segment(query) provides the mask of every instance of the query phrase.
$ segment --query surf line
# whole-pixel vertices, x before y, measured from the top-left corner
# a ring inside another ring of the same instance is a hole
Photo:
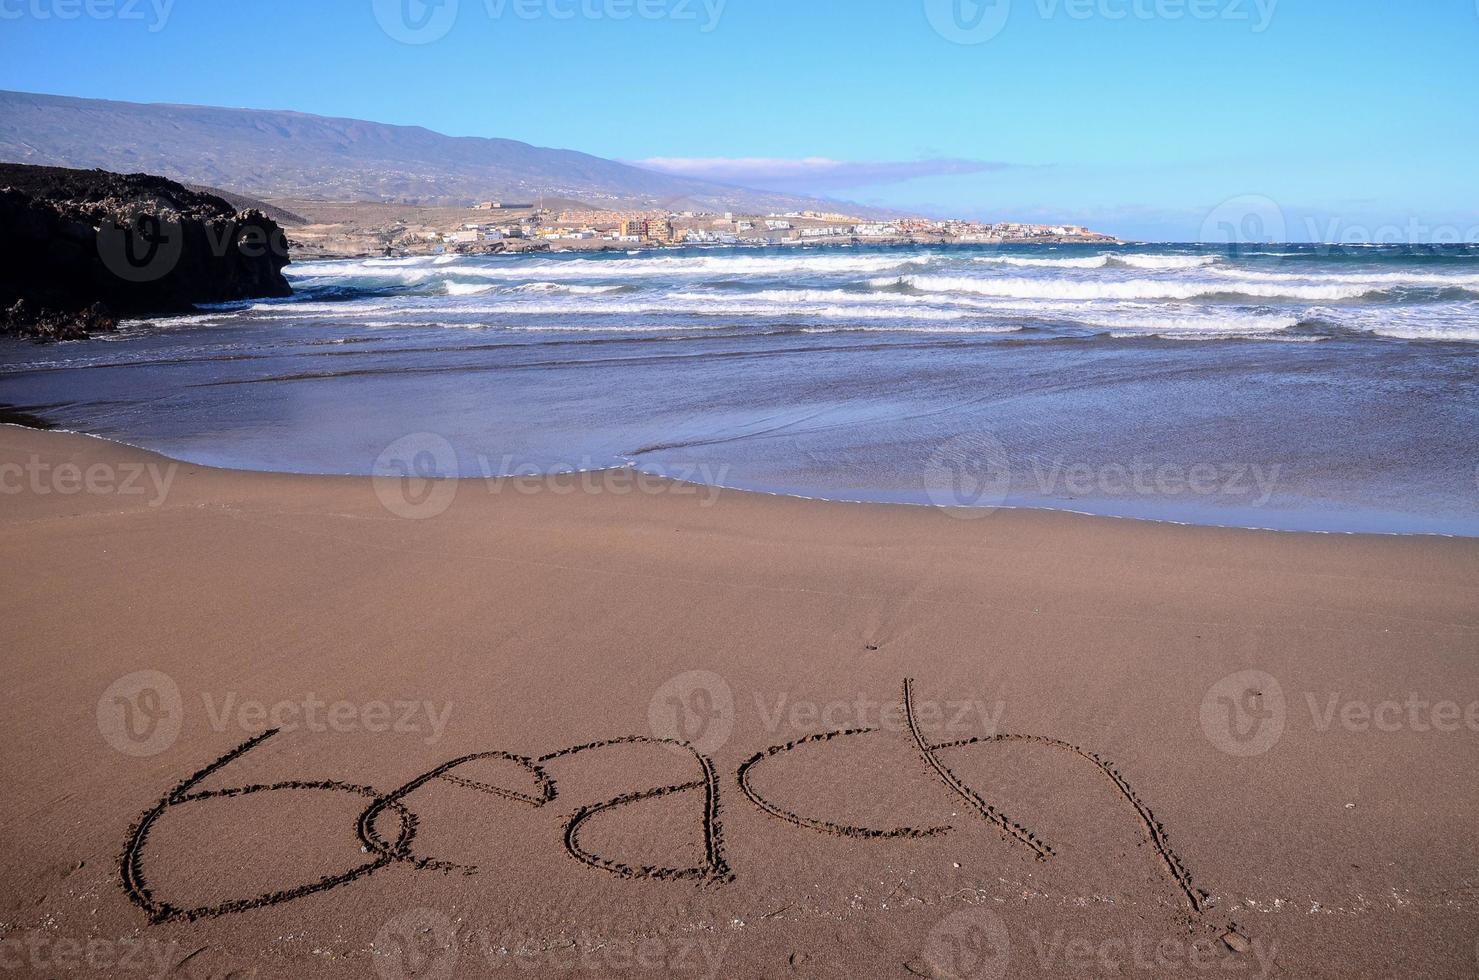
[[[567,855],[586,866],[624,878],[720,885],[736,879],[724,855],[720,808],[720,783],[714,761],[683,740],[631,735],[568,747],[534,758],[494,750],[465,755],[440,764],[390,792],[336,780],[289,780],[204,790],[199,785],[258,748],[281,732],[273,728],[250,738],[174,786],[131,826],[119,859],[120,882],[127,896],[156,923],[217,917],[280,904],[357,881],[395,863],[447,873],[477,874],[478,867],[423,856],[412,849],[420,821],[406,800],[435,780],[539,810],[559,800],[559,790],[547,767],[562,760],[616,746],[652,746],[686,757],[692,764],[691,778],[623,794],[602,802],[581,806],[565,817],[561,839]],[[204,802],[291,791],[346,793],[369,801],[355,822],[355,833],[366,860],[346,871],[248,897],[183,908],[157,895],[146,874],[146,855],[153,826],[173,808]],[[1193,914],[1202,914],[1207,895],[1192,886],[1192,876],[1169,844],[1164,828],[1117,770],[1094,753],[1061,740],[1036,735],[996,734],[933,744],[922,733],[914,708],[914,679],[904,679],[902,701],[910,737],[932,773],[1007,839],[1027,847],[1039,861],[1055,857],[1055,849],[987,801],[941,760],[940,753],[991,743],[1020,742],[1067,752],[1099,769],[1133,810],[1141,828]],[[686,794],[701,795],[704,860],[686,868],[632,863],[599,854],[582,843],[582,833],[599,817],[643,801]],[[735,773],[741,793],[764,813],[804,829],[840,836],[873,840],[930,838],[950,833],[952,826],[864,828],[807,816],[764,797],[753,784],[756,771],[801,746],[880,734],[880,728],[860,728],[814,734],[763,750],[744,762]],[[526,793],[457,773],[462,767],[484,760],[498,760],[521,769],[529,777]]]

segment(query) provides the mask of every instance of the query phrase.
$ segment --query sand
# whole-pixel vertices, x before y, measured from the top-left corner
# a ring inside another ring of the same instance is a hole
[[[1469,977],[1478,972],[1479,540],[1283,534],[1002,511],[972,519],[937,509],[834,504],[634,481],[423,485],[210,470],[76,435],[0,427],[0,612],[5,649],[0,768],[0,964],[17,975],[453,977],[484,974],[713,977],[1106,976]]]

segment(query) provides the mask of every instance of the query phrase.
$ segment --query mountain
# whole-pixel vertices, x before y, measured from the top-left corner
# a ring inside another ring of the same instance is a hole
[[[0,161],[150,173],[254,196],[464,205],[483,200],[530,201],[549,196],[576,198],[601,207],[657,207],[765,213],[803,209],[837,210],[837,202],[744,188],[656,172],[575,151],[540,147],[508,139],[445,136],[426,129],[282,111],[133,103],[0,91]],[[874,210],[851,205],[850,211],[871,214]]]

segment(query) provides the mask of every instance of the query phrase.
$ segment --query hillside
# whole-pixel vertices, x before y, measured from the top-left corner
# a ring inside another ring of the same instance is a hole
[[[423,128],[323,117],[295,112],[130,103],[0,91],[0,160],[75,168],[100,168],[120,172],[146,172],[257,197],[381,201],[460,206],[487,199],[526,201],[544,197],[574,198],[600,207],[702,208],[756,213],[836,206],[834,202],[741,188],[655,172],[571,150],[545,148],[507,139],[445,136]]]

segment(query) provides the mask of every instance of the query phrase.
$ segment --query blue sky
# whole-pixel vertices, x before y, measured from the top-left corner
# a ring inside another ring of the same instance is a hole
[[[0,0],[0,87],[65,95],[286,109],[424,126],[454,135],[503,136],[716,177],[905,208],[980,217],[1077,221],[1128,237],[1194,239],[1229,213],[1282,223],[1289,239],[1434,238],[1479,236],[1479,68],[1479,0],[698,0],[442,0],[439,8],[402,0]]]

